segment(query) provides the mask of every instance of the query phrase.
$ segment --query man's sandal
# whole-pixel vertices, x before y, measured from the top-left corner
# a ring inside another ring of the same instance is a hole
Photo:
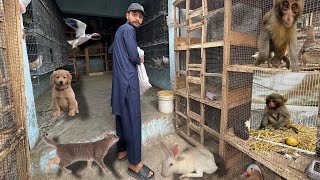
[[[155,176],[154,172],[148,167],[149,166],[143,165],[139,172],[137,173],[131,169],[129,167],[127,171],[128,175],[129,175],[139,180],[150,180],[154,179],[154,174]],[[149,174],[150,170],[153,174],[149,177]]]

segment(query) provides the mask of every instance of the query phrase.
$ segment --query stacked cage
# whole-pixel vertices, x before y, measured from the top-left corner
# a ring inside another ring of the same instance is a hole
[[[320,10],[319,2],[310,0],[305,1],[305,8],[298,29],[298,49],[301,59],[299,59],[300,70],[305,71],[296,74],[301,77],[301,84],[288,85],[287,89],[295,89],[295,93],[282,92],[286,79],[291,81],[298,76],[293,76],[289,70],[267,68],[267,66],[257,67],[253,66],[255,60],[252,56],[258,51],[257,44],[263,17],[273,6],[273,1],[219,0],[177,0],[173,3],[176,16],[174,21],[175,45],[175,77],[176,107],[176,129],[179,134],[194,145],[203,146],[214,152],[218,152],[225,160],[228,171],[226,179],[237,179],[251,162],[260,165],[265,179],[274,179],[279,176],[289,179],[306,179],[306,170],[309,164],[315,157],[315,148],[311,154],[302,154],[297,151],[294,155],[270,150],[258,150],[252,148],[258,141],[252,132],[259,127],[265,104],[265,97],[270,93],[278,93],[284,95],[294,105],[299,105],[304,102],[303,108],[308,110],[296,112],[289,111],[296,120],[292,123],[300,123],[310,128],[317,127],[319,100],[319,71],[313,71],[319,67],[319,56],[316,58],[319,41],[319,21],[315,21]],[[270,81],[258,83],[261,78],[270,78],[275,75],[282,82]],[[255,106],[256,95],[260,96],[260,106]],[[295,118],[296,114],[302,113],[309,114],[302,118]],[[256,86],[263,87],[261,92],[256,93]],[[316,142],[316,134],[311,144],[315,147]],[[291,100],[295,98],[307,99],[309,100]],[[309,54],[305,54],[306,52],[303,48],[309,50]],[[307,35],[312,34],[311,38]]]
[[[145,10],[146,14],[142,25],[139,29],[137,33],[137,38],[139,46],[145,53],[145,64],[148,68],[161,69],[168,69],[169,62],[167,61],[169,56],[168,27],[166,21],[167,12],[168,6],[167,7],[168,1],[166,0],[162,0],[156,3],[150,0],[148,1],[144,1],[143,6]]]
[[[1,0],[0,3],[0,78],[0,179],[30,179],[29,172],[30,172],[29,161],[30,158],[29,153],[29,149],[26,130],[26,109],[24,89],[24,77],[22,55],[22,43],[21,41],[22,37],[21,33],[19,5],[18,1],[9,1]]]
[[[31,75],[36,76],[42,75],[52,71],[59,67],[64,66],[67,62],[67,54],[65,32],[65,26],[62,20],[62,14],[56,3],[54,1],[44,0],[32,0],[31,4],[27,8],[26,14],[23,14],[23,23],[26,33],[26,38],[28,58],[30,63],[36,60],[40,56],[42,56],[42,66],[36,68],[31,70]]]

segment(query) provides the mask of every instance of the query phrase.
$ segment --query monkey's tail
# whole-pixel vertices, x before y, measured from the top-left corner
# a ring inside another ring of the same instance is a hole
[[[51,140],[47,137],[49,135],[45,132],[42,132],[41,136],[43,140],[44,141],[49,145],[55,148],[57,147],[58,143],[55,142]]]

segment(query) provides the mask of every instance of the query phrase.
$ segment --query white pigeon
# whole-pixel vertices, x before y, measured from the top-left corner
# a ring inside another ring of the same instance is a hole
[[[41,67],[42,65],[43,56],[41,55],[39,55],[36,60],[35,60],[31,63],[29,63],[29,67],[30,71],[32,70],[36,70],[36,69]]]
[[[86,42],[90,39],[94,40],[98,40],[101,38],[100,34],[96,33],[89,34],[85,34],[85,32],[87,25],[79,20],[71,18],[65,18],[64,20],[66,24],[70,26],[71,27],[76,30],[76,39],[67,41],[71,46],[72,44],[72,49],[77,48],[77,46],[78,46]]]
[[[26,12],[26,8],[29,4],[31,1],[32,0],[19,0],[20,12],[22,14],[24,14]]]

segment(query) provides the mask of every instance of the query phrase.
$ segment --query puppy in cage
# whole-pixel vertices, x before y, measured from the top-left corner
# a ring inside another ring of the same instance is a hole
[[[65,111],[67,111],[69,116],[75,116],[76,113],[79,113],[78,107],[78,103],[75,97],[75,94],[71,86],[72,76],[67,70],[60,69],[55,71],[54,71],[50,77],[52,88],[53,111],[53,116],[55,117],[59,117],[63,115]]]

